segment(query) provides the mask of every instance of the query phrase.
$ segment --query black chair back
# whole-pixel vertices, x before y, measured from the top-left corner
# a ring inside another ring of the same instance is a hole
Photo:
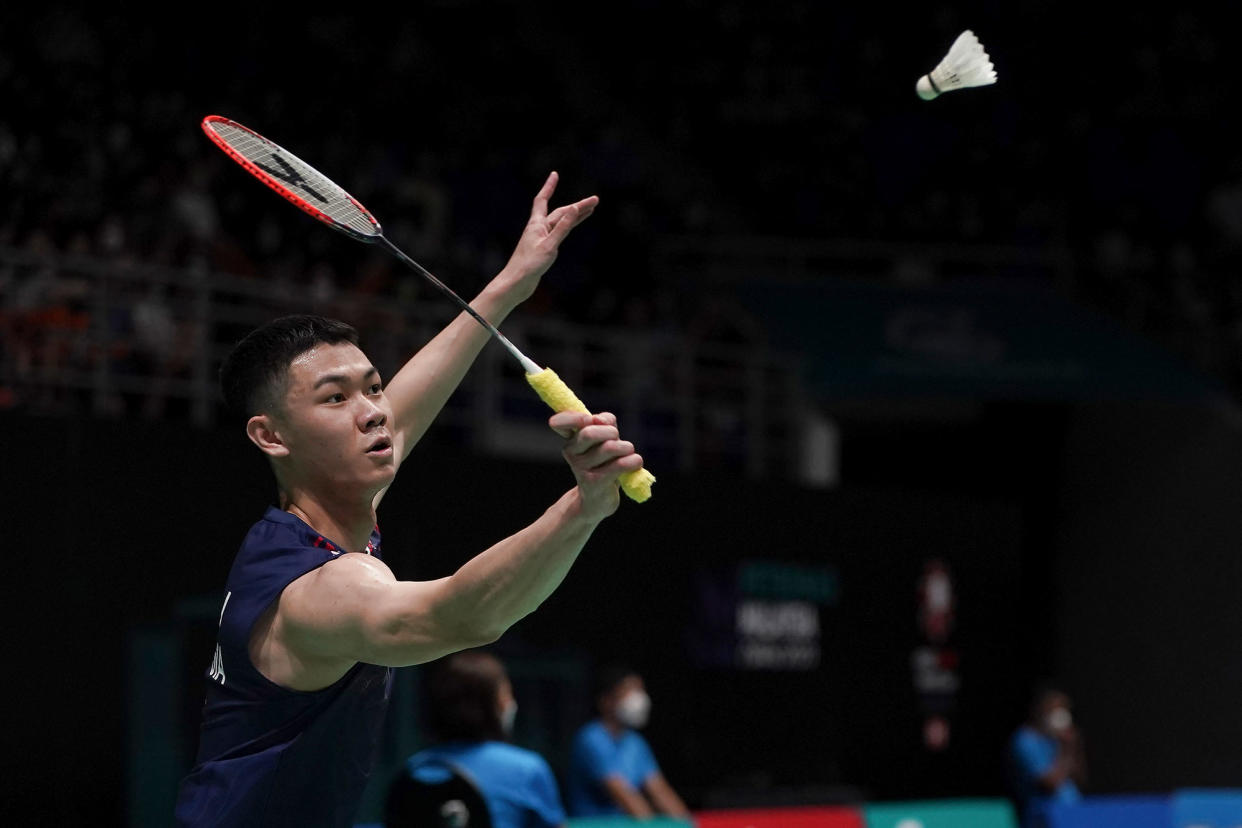
[[[403,770],[390,784],[385,807],[385,828],[492,828],[492,819],[483,796],[467,773],[455,766],[444,765],[449,775],[445,780],[432,783],[416,779]]]

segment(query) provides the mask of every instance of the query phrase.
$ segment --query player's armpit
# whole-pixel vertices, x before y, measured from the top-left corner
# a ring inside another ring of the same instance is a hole
[[[445,610],[448,579],[421,582],[397,580],[385,564],[365,554],[346,554],[286,587],[277,615],[280,637],[292,652],[306,659],[341,659],[393,667],[424,663],[456,651],[485,644],[478,632]]]

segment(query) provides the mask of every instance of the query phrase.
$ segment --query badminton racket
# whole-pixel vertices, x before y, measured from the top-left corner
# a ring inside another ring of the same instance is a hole
[[[379,222],[360,202],[317,170],[280,146],[235,121],[211,114],[202,120],[202,129],[212,142],[259,180],[299,209],[332,228],[364,243],[378,243],[426,279],[487,330],[521,364],[528,382],[546,404],[556,411],[591,413],[569,387],[549,368],[543,368],[523,354],[513,343],[450,288],[385,237]],[[622,489],[633,501],[642,502],[649,498],[655,478],[645,467],[623,474],[619,481]]]

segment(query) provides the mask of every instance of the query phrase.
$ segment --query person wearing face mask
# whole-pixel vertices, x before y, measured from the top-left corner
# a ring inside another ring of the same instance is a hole
[[[567,786],[567,799],[571,814],[576,817],[623,815],[643,818],[659,814],[687,818],[690,812],[664,777],[646,741],[638,731],[646,725],[652,705],[642,679],[635,671],[621,667],[611,667],[601,673],[597,691],[598,718],[584,726],[575,737]]]
[[[1025,827],[1043,825],[1043,814],[1051,803],[1072,803],[1081,800],[1080,786],[1086,782],[1086,765],[1081,738],[1073,720],[1070,698],[1065,692],[1051,685],[1046,685],[1037,690],[1031,706],[1028,721],[1014,733],[1010,745],[1010,760],[1015,795]]]
[[[436,745],[412,755],[394,785],[408,784],[408,777],[431,785],[445,780],[450,768],[467,777],[482,794],[494,828],[561,828],[567,820],[553,773],[547,762],[539,754],[508,743],[518,709],[504,665],[494,656],[481,650],[470,650],[451,655],[435,666],[426,683],[427,725]]]

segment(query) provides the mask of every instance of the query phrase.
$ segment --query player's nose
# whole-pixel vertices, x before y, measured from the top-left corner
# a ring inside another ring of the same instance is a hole
[[[359,411],[358,420],[360,427],[365,431],[385,425],[387,420],[387,412],[373,401],[367,398]]]

